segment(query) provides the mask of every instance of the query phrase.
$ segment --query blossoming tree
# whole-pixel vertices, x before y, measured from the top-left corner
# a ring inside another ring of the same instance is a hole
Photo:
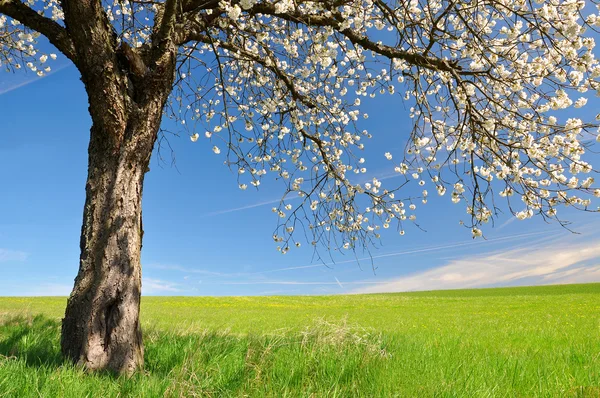
[[[592,2],[580,0],[469,0],[0,0],[0,62],[9,70],[28,69],[42,76],[57,55],[41,51],[40,34],[76,66],[87,91],[92,121],[79,270],[63,321],[61,342],[63,354],[88,368],[130,372],[143,365],[143,348],[139,322],[142,234],[141,198],[144,178],[164,115],[187,126],[193,142],[203,135],[214,142],[213,152],[225,152],[230,166],[237,172],[240,189],[258,185],[265,174],[272,173],[287,185],[280,206],[274,209],[282,219],[273,237],[282,253],[299,244],[294,231],[302,228],[310,244],[352,249],[379,237],[380,229],[394,226],[404,235],[404,224],[414,221],[415,204],[427,201],[428,190],[466,205],[473,237],[481,236],[481,224],[488,222],[496,212],[495,196],[505,197],[517,219],[539,216],[557,219],[560,205],[593,211],[591,198],[600,194],[594,183],[592,166],[584,160],[587,147],[597,140],[596,119],[582,120],[587,113],[567,109],[585,107],[588,94],[600,93],[600,64],[593,54],[595,27],[600,25],[600,17]],[[387,157],[404,183],[385,188],[377,178],[364,183],[363,153],[371,133],[358,128],[361,99],[378,95],[401,95],[410,108],[411,128],[403,139],[408,144],[402,153],[373,155]],[[406,195],[405,184],[423,185],[417,198]]]

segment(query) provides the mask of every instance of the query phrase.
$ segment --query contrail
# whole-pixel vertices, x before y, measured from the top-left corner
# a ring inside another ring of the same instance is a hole
[[[497,228],[498,231],[504,228],[513,222],[517,220],[516,216],[513,216],[510,218],[502,224]]]
[[[353,263],[357,261],[369,260],[379,258],[398,256],[441,250],[480,244],[490,242],[490,243],[539,235],[547,233],[544,231],[500,237],[486,240],[479,240],[471,242],[464,242],[445,245],[435,246],[412,250],[403,251],[356,259],[337,262],[324,263],[289,267],[253,272],[223,273],[204,270],[198,270],[191,268],[169,265],[151,264],[147,266],[151,268],[164,269],[196,274],[202,274],[211,277],[240,277],[267,274],[291,270],[295,270],[320,267],[332,265]]]
[[[337,278],[337,277],[334,276],[334,278],[339,286],[343,289],[344,288],[343,286]]]
[[[210,217],[229,213],[246,210],[267,205],[272,204],[280,203],[283,199],[283,198],[276,199],[260,202],[244,206],[216,211],[204,214],[202,217]],[[398,177],[403,175],[397,173],[395,174],[386,175],[377,179],[382,180]],[[299,196],[292,196],[294,197],[285,198],[286,201],[299,199]],[[365,183],[369,181],[368,179],[365,179]]]
[[[251,274],[261,274],[300,269],[313,268],[334,265],[353,263],[357,261],[369,260],[373,259],[405,255],[454,248],[474,245],[491,242],[495,242],[520,238],[530,236],[545,234],[548,233],[545,231],[538,232],[528,233],[495,238],[486,240],[479,240],[471,242],[465,242],[431,247],[427,247],[420,249],[397,252],[362,258],[337,262],[325,263],[291,267],[282,268],[257,272]]]
[[[255,281],[251,282],[232,282],[212,283],[208,283],[205,285],[270,285],[339,285],[339,282],[310,282],[288,281]],[[380,282],[374,281],[358,281],[354,282],[345,282],[345,284],[350,285],[376,284],[381,284],[390,283],[382,281]]]
[[[272,204],[279,203],[284,199],[282,198],[277,199],[256,203],[240,207],[222,210],[217,211],[208,213],[202,216],[205,217],[210,217],[229,213],[239,211],[245,210],[262,206]],[[285,198],[286,201],[298,199],[300,196],[295,196],[293,197]]]
[[[269,200],[244,206],[228,209],[220,210],[204,214],[202,217],[209,217],[240,211],[246,210],[267,205],[281,202],[284,198],[279,198],[277,199]],[[381,181],[401,177],[405,177],[404,175],[396,172],[385,172],[381,171],[382,175],[378,177],[376,173],[367,178],[362,178],[360,182],[362,184],[371,181],[373,177],[374,177]],[[295,196],[293,197],[285,198],[285,200],[295,200],[301,197],[299,196]],[[449,164],[445,164],[444,168],[450,165]]]
[[[0,87],[0,95],[2,95],[15,90],[21,88],[39,80],[49,76],[72,65],[68,63],[63,65],[59,66],[47,73],[41,77],[37,76],[37,75],[33,78],[16,84],[5,88]]]
[[[270,200],[244,206],[216,211],[204,214],[202,217],[210,217],[234,212],[246,210],[267,205],[281,202],[284,198],[280,198],[276,199]],[[361,184],[371,181],[373,177],[374,177],[381,181],[395,178],[400,177],[405,177],[404,175],[396,172],[386,172],[384,175],[382,171],[382,175],[379,177],[375,174],[367,178],[362,178]],[[295,200],[300,198],[300,196],[292,196],[294,197],[285,198],[285,200]]]

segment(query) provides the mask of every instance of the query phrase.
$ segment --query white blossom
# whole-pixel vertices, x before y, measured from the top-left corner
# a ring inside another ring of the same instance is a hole
[[[595,140],[600,142],[599,120],[575,109],[584,107],[592,95],[600,94],[600,63],[594,55],[596,30],[600,25],[600,12],[588,2],[569,0],[441,2],[437,0],[392,2],[348,1],[333,6],[328,2],[222,0],[208,4],[177,22],[176,30],[193,25],[199,31],[178,48],[178,83],[168,101],[164,116],[174,119],[195,143],[203,131],[207,139],[219,138],[227,148],[224,162],[237,172],[239,189],[256,186],[269,174],[282,183],[288,196],[294,194],[305,213],[284,201],[274,212],[281,218],[276,240],[282,253],[299,244],[291,235],[300,233],[293,226],[298,214],[307,214],[309,240],[312,246],[326,235],[348,249],[377,237],[381,230],[397,227],[401,236],[410,229],[406,222],[415,220],[416,203],[427,204],[428,194],[421,188],[432,182],[436,193],[465,208],[470,219],[462,223],[475,238],[483,235],[481,227],[492,219],[496,196],[524,207],[514,215],[521,220],[539,214],[555,218],[560,205],[590,210],[590,198],[599,197],[588,147]],[[41,51],[38,34],[12,18],[0,14],[0,62],[9,71],[22,69],[44,76],[58,55]],[[155,29],[151,24],[165,2],[112,2],[102,3],[107,17],[118,38],[140,53],[152,49]],[[370,98],[397,93],[407,103],[409,117],[392,125],[370,130],[367,109],[379,105]],[[365,166],[371,137],[376,135],[387,160],[402,159],[393,165],[394,178],[369,175]],[[64,27],[64,14],[57,0],[29,0],[25,3],[41,15]],[[406,151],[392,156],[400,136]],[[399,134],[381,138],[387,129]],[[222,151],[213,145],[214,154]]]

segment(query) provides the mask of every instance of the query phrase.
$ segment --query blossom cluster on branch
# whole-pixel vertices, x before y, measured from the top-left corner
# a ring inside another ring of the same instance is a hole
[[[102,3],[119,41],[127,42],[142,55],[151,52],[163,21],[173,15],[172,43],[179,47],[177,79],[165,114],[189,129],[191,140],[208,139],[214,153],[221,156],[237,174],[240,189],[257,186],[268,173],[285,182],[286,192],[274,212],[282,219],[273,236],[281,253],[301,244],[295,234],[300,228],[310,244],[352,249],[378,239],[382,230],[395,226],[403,236],[406,223],[416,223],[416,208],[426,203],[432,192],[466,207],[469,221],[464,223],[476,238],[483,234],[481,225],[490,222],[501,207],[493,201],[502,196],[518,220],[536,215],[560,221],[561,205],[594,212],[593,197],[600,197],[600,190],[593,177],[597,171],[586,160],[586,152],[599,139],[597,118],[585,118],[587,99],[600,93],[600,65],[593,52],[600,18],[595,2],[579,0],[530,1],[526,0],[205,0],[129,1],[117,0]],[[379,96],[400,96],[410,109],[411,128],[388,138],[390,142],[406,144],[404,152],[367,155],[369,138],[379,132],[363,130],[368,115],[360,109],[363,101]],[[36,33],[15,20],[0,15],[0,55],[4,64],[39,71],[47,56],[36,57]],[[376,178],[366,178],[368,156],[384,156],[402,180],[388,186]],[[62,16],[59,1],[28,1],[30,7],[60,25]],[[419,195],[410,197],[408,186],[417,184]]]

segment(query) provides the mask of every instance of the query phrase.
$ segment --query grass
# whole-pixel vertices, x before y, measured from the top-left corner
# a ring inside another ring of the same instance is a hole
[[[0,397],[247,397],[475,397],[600,397],[600,284],[444,291],[376,295],[297,297],[143,297],[142,320],[145,333],[146,369],[131,378],[117,378],[107,374],[86,375],[79,369],[63,361],[59,353],[60,319],[64,310],[66,298],[0,298]]]

